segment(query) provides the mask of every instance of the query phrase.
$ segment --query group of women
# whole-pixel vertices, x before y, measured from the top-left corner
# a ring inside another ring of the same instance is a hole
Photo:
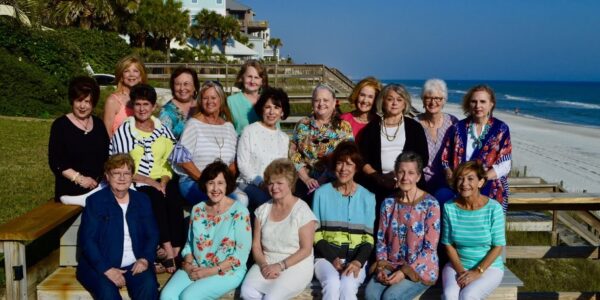
[[[143,64],[135,57],[125,57],[116,66],[117,90],[105,100],[104,122],[91,114],[99,99],[98,85],[88,77],[73,78],[68,89],[73,111],[53,122],[49,143],[49,164],[56,177],[55,198],[65,203],[85,206],[79,233],[81,256],[76,278],[97,299],[117,299],[119,288],[126,285],[132,299],[216,299],[240,285],[242,299],[291,299],[303,291],[314,276],[321,282],[323,299],[356,299],[359,288],[366,280],[366,299],[412,299],[437,282],[441,266],[445,299],[485,298],[498,286],[503,276],[504,214],[508,198],[507,178],[511,162],[510,134],[506,124],[492,116],[495,105],[494,91],[486,86],[474,86],[464,97],[462,107],[466,117],[463,121],[442,111],[447,99],[447,85],[440,79],[427,80],[421,95],[425,112],[411,119],[411,96],[401,84],[384,85],[372,76],[359,81],[349,99],[356,109],[342,115],[333,88],[323,83],[315,87],[312,94],[312,113],[297,123],[290,139],[278,124],[290,114],[289,98],[283,90],[269,87],[266,69],[254,59],[243,64],[235,84],[241,91],[227,97],[219,82],[200,82],[194,69],[177,68],[169,79],[173,98],[154,116],[158,101],[155,90],[147,84]],[[159,295],[154,272],[174,273]],[[187,230],[182,211],[191,205]],[[448,255],[447,263],[437,256],[440,249]],[[250,251],[254,265],[246,269]]]

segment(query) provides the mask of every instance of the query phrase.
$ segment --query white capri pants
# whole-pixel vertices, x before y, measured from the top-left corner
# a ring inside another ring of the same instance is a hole
[[[457,273],[452,266],[451,263],[447,263],[443,269],[442,273],[443,285],[443,299],[452,300],[458,299],[462,300],[471,299],[485,299],[499,286],[503,278],[504,270],[494,267],[490,267],[476,280],[472,282],[462,289],[459,286],[456,281]]]
[[[366,264],[362,267],[357,278],[356,279],[352,273],[350,276],[344,276],[339,273],[330,262],[322,258],[317,258],[314,265],[316,278],[319,280],[322,287],[322,300],[353,300],[357,299],[357,293],[359,288],[367,276],[365,270]]]

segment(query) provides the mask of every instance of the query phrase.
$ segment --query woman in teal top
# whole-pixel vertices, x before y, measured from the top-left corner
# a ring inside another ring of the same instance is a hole
[[[251,247],[252,239],[249,212],[241,203],[228,197],[236,187],[234,178],[225,164],[218,161],[208,165],[203,171],[198,183],[203,191],[210,198],[205,202],[200,202],[192,208],[187,241],[182,251],[183,260],[182,268],[174,274],[162,291],[160,299],[217,299],[240,285],[247,271],[246,263]]]
[[[232,95],[227,98],[227,104],[232,115],[233,119],[233,124],[239,137],[246,126],[259,120],[259,117],[253,108],[260,96],[261,89],[268,86],[268,78],[266,69],[256,60],[247,60],[242,66],[237,76],[235,85],[242,91]]]
[[[444,208],[441,243],[446,247],[449,261],[443,269],[442,274],[444,290],[444,299],[484,299],[492,293],[494,289],[498,287],[503,277],[504,269],[501,253],[506,244],[505,235],[505,221],[502,206],[496,201],[480,194],[480,189],[486,183],[485,171],[480,163],[471,160],[459,166],[454,173],[454,187],[458,194],[457,198],[445,204]]]

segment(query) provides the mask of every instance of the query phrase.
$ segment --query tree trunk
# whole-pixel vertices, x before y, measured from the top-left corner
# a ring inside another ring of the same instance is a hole
[[[170,39],[166,38],[165,40],[166,52],[166,63],[170,63],[170,57],[171,53],[170,44]]]

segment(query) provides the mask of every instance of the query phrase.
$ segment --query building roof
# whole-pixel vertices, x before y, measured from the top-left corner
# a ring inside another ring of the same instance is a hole
[[[238,2],[234,0],[227,0],[226,3],[226,9],[232,11],[245,11],[252,10],[251,8]]]
[[[226,46],[226,56],[257,56],[257,52],[249,48],[243,44],[239,42],[234,39],[230,39]],[[221,53],[221,40],[212,40],[212,53]],[[193,38],[188,38],[188,45],[195,48],[202,44],[206,44],[203,42],[201,42]]]

